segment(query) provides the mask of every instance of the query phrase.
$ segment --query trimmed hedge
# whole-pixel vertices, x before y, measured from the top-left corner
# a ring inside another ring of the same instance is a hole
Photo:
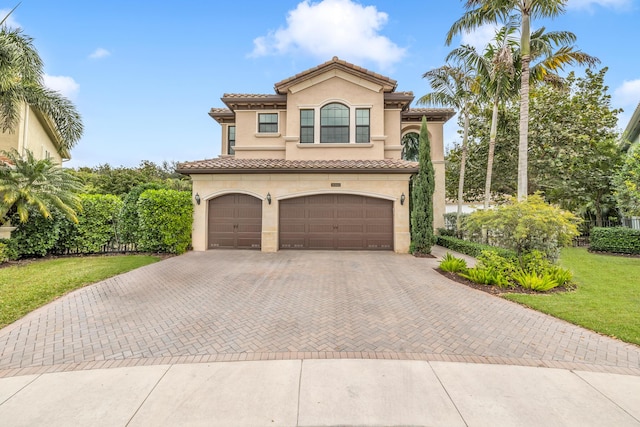
[[[603,228],[599,227],[595,227],[591,230],[590,237],[590,251],[596,251],[617,253],[630,254],[640,254],[640,230],[621,227]]]
[[[138,197],[137,207],[139,222],[139,234],[138,248],[144,251],[155,252],[184,253],[191,244],[193,206],[190,192],[170,190],[147,190]]]
[[[26,223],[20,223],[17,213],[13,215],[12,222],[17,228],[11,234],[10,242],[14,250],[13,254],[16,259],[28,257],[42,257],[48,254],[54,247],[59,238],[62,224],[62,214],[54,208],[51,208],[51,218],[45,218],[36,209],[29,207],[29,217]]]
[[[505,258],[517,258],[517,255],[515,251],[488,245],[464,240],[449,236],[437,236],[437,244],[452,250],[458,252],[477,258],[481,255],[483,251],[492,251]]]
[[[79,196],[82,204],[82,211],[78,213],[78,224],[65,219],[61,229],[60,238],[56,246],[56,250],[63,251],[68,250],[81,253],[93,253],[100,252],[104,246],[115,240],[117,219],[123,204],[122,200],[115,195],[83,194]]]
[[[146,183],[133,187],[131,190],[124,198],[124,204],[119,215],[118,226],[118,233],[119,241],[126,244],[135,243],[139,240],[139,222],[137,202],[141,194],[150,189],[157,190],[167,188],[162,185],[157,183]]]

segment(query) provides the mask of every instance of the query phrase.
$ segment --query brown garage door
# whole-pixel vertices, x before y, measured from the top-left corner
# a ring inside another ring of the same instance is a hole
[[[323,194],[284,200],[280,202],[280,249],[342,249],[393,250],[393,208],[392,201],[354,195],[334,194]]]
[[[262,217],[262,200],[243,194],[229,194],[209,200],[208,213],[208,248],[230,248],[259,249],[261,245]]]

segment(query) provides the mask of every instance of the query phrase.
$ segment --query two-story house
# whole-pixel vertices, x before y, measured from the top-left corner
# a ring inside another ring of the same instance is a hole
[[[20,111],[20,116],[16,127],[10,131],[4,132],[0,131],[0,151],[10,151],[14,149],[23,156],[26,150],[30,150],[36,159],[42,159],[49,158],[57,164],[61,164],[63,160],[70,160],[70,153],[64,146],[53,122],[49,117],[41,112],[37,109],[24,103]]]
[[[399,253],[407,253],[410,245],[409,179],[418,169],[418,163],[401,160],[402,136],[412,132],[419,133],[422,117],[426,116],[436,177],[434,200],[434,227],[443,226],[445,207],[445,174],[443,144],[443,124],[455,114],[451,109],[411,109],[412,92],[396,92],[396,81],[334,57],[332,60],[276,83],[274,94],[225,94],[221,99],[228,108],[213,108],[209,113],[222,127],[222,153],[218,158],[182,163],[178,171],[192,176],[194,201],[193,250],[221,248],[258,248],[266,252],[288,249],[336,249],[393,250]]]

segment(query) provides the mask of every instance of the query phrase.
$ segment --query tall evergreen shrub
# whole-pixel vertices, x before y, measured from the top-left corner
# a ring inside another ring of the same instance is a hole
[[[141,194],[150,189],[156,190],[165,188],[164,186],[158,183],[146,183],[133,187],[124,199],[124,203],[119,215],[118,226],[118,237],[120,242],[125,244],[132,243],[137,243],[139,239],[139,220],[137,203]]]
[[[420,133],[419,144],[419,170],[413,181],[412,195],[411,228],[412,246],[414,254],[430,254],[432,246],[435,241],[433,222],[433,195],[435,188],[435,174],[430,151],[430,144],[425,117],[423,115]]]

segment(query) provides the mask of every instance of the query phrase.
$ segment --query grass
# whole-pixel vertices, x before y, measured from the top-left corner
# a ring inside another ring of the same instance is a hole
[[[521,303],[535,309],[603,334],[619,338],[624,341],[640,345],[640,258],[634,258],[593,254],[582,248],[564,248],[561,254],[560,264],[574,272],[574,281],[578,287],[576,291],[543,295],[510,294],[503,296],[507,299]]]
[[[120,256],[97,256],[77,258],[64,258],[41,260],[22,265],[12,266],[0,269],[0,329],[39,307],[71,291],[133,269],[158,261],[159,257],[140,255],[122,255]]]

